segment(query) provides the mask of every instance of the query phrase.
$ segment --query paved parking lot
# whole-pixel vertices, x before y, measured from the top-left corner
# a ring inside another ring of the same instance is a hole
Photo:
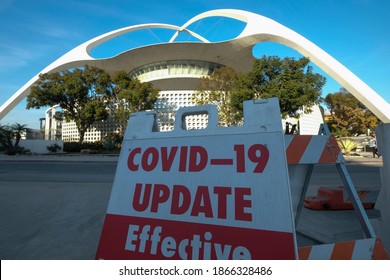
[[[116,166],[116,162],[0,162],[0,259],[94,259],[110,194]]]

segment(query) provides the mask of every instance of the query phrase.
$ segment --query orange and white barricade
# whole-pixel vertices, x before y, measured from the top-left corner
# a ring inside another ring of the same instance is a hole
[[[382,242],[380,238],[376,236],[364,208],[372,208],[374,204],[372,197],[367,191],[357,191],[349,175],[344,163],[344,158],[335,138],[330,133],[326,125],[321,125],[319,131],[319,135],[285,135],[286,154],[288,165],[294,215],[295,217],[295,226],[297,227],[302,209],[304,204],[310,208],[319,210],[324,209],[354,209],[363,231],[366,238],[357,240],[309,246],[298,249],[300,259],[389,259]],[[314,166],[321,164],[335,165],[337,169],[344,186],[336,188],[319,187],[317,197],[306,197],[306,193],[310,182]],[[373,191],[371,195],[375,195]]]

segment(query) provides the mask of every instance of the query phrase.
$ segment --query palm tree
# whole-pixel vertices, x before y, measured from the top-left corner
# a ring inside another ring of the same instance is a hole
[[[26,124],[22,124],[16,123],[11,126],[11,127],[15,140],[15,142],[14,147],[16,151],[18,148],[19,143],[22,136],[22,134],[23,134],[27,133],[30,129],[28,128]]]

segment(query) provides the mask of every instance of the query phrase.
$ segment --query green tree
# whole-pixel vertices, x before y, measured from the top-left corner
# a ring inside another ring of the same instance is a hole
[[[110,75],[103,70],[95,67],[86,66],[82,68],[78,68],[57,73],[45,73],[40,75],[40,78],[31,89],[31,93],[27,98],[27,109],[58,105],[64,110],[63,114],[66,121],[74,121],[78,130],[80,137],[79,142],[82,143],[86,132],[93,122],[108,119],[108,113],[106,109],[106,103],[112,96],[112,85]]]
[[[120,71],[113,74],[112,78],[113,86],[114,107],[113,112],[114,117],[120,126],[120,133],[123,134],[123,128],[127,127],[127,122],[131,114],[131,113],[141,111],[153,109],[155,103],[158,97],[159,89],[153,87],[151,83],[146,82],[142,83],[137,79],[133,79],[129,77],[127,73],[123,71]]]
[[[223,67],[215,70],[210,76],[201,78],[197,91],[193,95],[193,102],[198,105],[211,104],[216,105],[218,109],[219,119],[220,124],[229,126],[236,124],[236,120],[235,113],[232,109],[231,102],[231,96],[232,92],[236,86],[239,76],[232,68],[227,67]]]
[[[295,59],[289,58],[282,59],[275,56],[263,57],[255,61],[251,70],[248,74],[241,75],[236,87],[232,94],[231,99],[232,106],[237,112],[236,117],[242,118],[242,103],[246,100],[276,97],[279,99],[282,115],[298,116],[300,111],[309,112],[312,106],[320,103],[322,88],[326,81],[325,77],[317,73],[313,73],[313,69],[309,64],[310,60],[306,58]]]
[[[341,88],[339,92],[334,93],[330,93],[325,97],[324,101],[328,108],[331,114],[331,118],[328,122],[331,132],[340,136],[350,136],[363,134],[367,133],[367,129],[374,130],[379,123],[378,118],[351,94],[345,88]]]

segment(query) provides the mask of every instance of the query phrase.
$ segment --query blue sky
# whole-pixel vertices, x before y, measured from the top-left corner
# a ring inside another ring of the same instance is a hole
[[[213,9],[230,8],[247,10],[270,18],[299,33],[323,49],[342,63],[372,88],[388,102],[390,102],[390,37],[387,32],[390,25],[390,1],[382,0],[257,0],[218,0],[210,1],[182,0],[164,1],[158,0],[144,1],[122,0],[64,0],[60,1],[44,0],[0,0],[0,105],[9,98],[23,85],[45,67],[65,53],[82,43],[104,33],[127,26],[146,23],[164,23],[181,25],[197,14]],[[97,57],[107,57],[137,46],[168,40],[173,33],[155,29],[135,33],[115,39],[95,49],[92,54]],[[189,28],[203,35],[211,41],[228,39],[237,36],[242,27],[240,24],[233,24],[229,19],[212,19],[197,23]],[[44,116],[44,110],[25,110],[25,100],[12,110],[4,119],[0,120],[0,124],[11,124],[17,122],[27,125],[32,128],[39,128],[39,118]],[[300,57],[298,53],[286,47],[270,43],[256,45],[255,56],[272,55]],[[328,81],[323,90],[323,95],[339,91],[340,85],[316,67],[315,71],[325,75]],[[183,36],[180,40],[190,40]]]

